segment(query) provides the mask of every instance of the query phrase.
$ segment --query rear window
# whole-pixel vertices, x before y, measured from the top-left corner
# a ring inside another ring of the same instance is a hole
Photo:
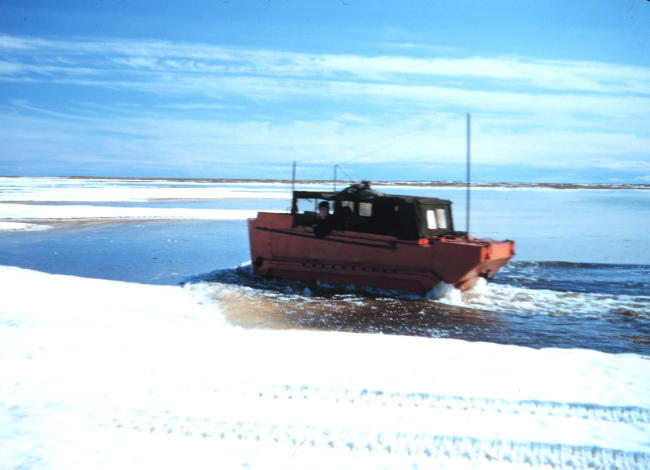
[[[430,209],[426,211],[427,228],[430,230],[444,230],[448,229],[447,218],[447,214],[445,208],[438,208],[434,209]]]
[[[361,202],[363,203],[359,203],[359,215],[362,216],[367,217],[371,217],[372,215],[372,204],[370,203],[365,203]]]
[[[447,229],[447,218],[445,209],[439,208],[435,210],[437,224],[439,229]]]
[[[350,201],[342,201],[341,204],[342,207],[349,207],[352,213],[354,213],[354,202]]]
[[[438,228],[438,226],[434,210],[428,210],[426,211],[427,221],[427,225],[428,229],[433,230],[439,229]]]

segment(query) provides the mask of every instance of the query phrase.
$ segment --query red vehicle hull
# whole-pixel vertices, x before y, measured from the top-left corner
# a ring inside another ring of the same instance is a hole
[[[393,236],[335,230],[325,238],[316,238],[311,228],[300,226],[292,228],[292,214],[259,212],[257,219],[248,219],[251,255],[255,272],[265,277],[290,279],[311,282],[318,281],[338,285],[366,286],[394,290],[405,290],[423,295],[442,281],[463,291],[471,288],[480,277],[489,277],[505,264],[514,256],[514,241],[498,241],[450,236],[430,237],[418,240],[400,240]]]

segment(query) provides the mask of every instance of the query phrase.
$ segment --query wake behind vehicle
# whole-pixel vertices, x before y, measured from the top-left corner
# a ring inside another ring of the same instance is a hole
[[[257,218],[248,220],[252,264],[256,273],[269,278],[280,278],[340,285],[366,286],[394,290],[403,290],[424,294],[442,281],[463,291],[470,289],[480,277],[489,278],[514,256],[514,242],[472,238],[467,232],[454,231],[451,201],[436,198],[390,195],[371,189],[369,183],[363,182],[339,191],[294,191],[291,213],[259,212]],[[317,214],[318,206],[323,200],[333,207],[333,213],[321,220]]]

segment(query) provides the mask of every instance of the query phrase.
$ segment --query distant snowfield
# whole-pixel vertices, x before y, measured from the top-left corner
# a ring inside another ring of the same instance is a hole
[[[32,224],[13,222],[0,222],[0,231],[24,231],[45,230],[49,228],[49,226],[40,224]]]
[[[0,205],[0,219],[58,220],[103,219],[166,219],[179,220],[183,219],[198,220],[243,220],[256,217],[258,211],[250,210],[206,209],[117,207],[74,205],[42,205],[5,203]],[[8,225],[6,229],[11,229],[12,225]],[[0,225],[0,231],[4,227]]]
[[[360,468],[650,468],[650,359],[636,355],[615,355],[583,350],[535,349],[455,340],[329,332],[248,330],[226,324],[208,284],[195,284],[182,287],[156,286],[55,275],[0,266],[0,468],[71,469]]]
[[[250,190],[244,185],[232,185],[226,187],[197,183],[180,184],[172,181],[146,180],[113,180],[50,178],[14,178],[0,177],[0,221],[0,230],[42,230],[52,227],[42,224],[26,224],[22,221],[100,221],[141,220],[242,220],[256,217],[258,211],[248,210],[169,208],[92,206],[82,203],[141,202],[164,200],[269,199],[291,199],[286,187],[270,184],[266,190]],[[39,204],[51,202],[68,203],[64,205]]]
[[[118,221],[127,219],[136,220],[243,220],[257,216],[257,211],[247,210],[93,206],[83,203],[130,203],[172,200],[176,201],[242,199],[292,199],[289,184],[256,182],[219,183],[193,180],[81,178],[49,177],[0,177],[0,221],[0,230],[39,230],[51,228],[43,223],[49,221]],[[405,182],[376,187],[381,191],[415,193],[432,188]],[[331,190],[332,187],[319,184],[298,184],[295,188],[305,190]],[[525,187],[514,186],[518,190],[556,191],[547,187]],[[480,187],[474,189],[512,190],[513,185]],[[466,190],[459,186],[450,186],[440,183],[446,189]],[[15,225],[23,222],[39,222],[39,224]],[[58,205],[44,203],[64,203]]]
[[[129,202],[163,200],[173,199],[182,200],[223,199],[291,199],[291,193],[286,186],[267,184],[268,188],[262,191],[249,189],[244,185],[221,185],[193,182],[181,183],[168,180],[131,180],[48,178],[30,178],[26,177],[14,178],[0,177],[0,202]]]

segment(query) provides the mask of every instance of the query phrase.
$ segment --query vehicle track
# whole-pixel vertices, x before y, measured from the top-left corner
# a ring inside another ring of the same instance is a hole
[[[433,435],[418,433],[386,432],[287,425],[266,424],[249,422],[221,421],[210,418],[199,418],[176,416],[159,417],[138,412],[129,420],[114,419],[101,425],[123,432],[133,432],[173,434],[189,437],[214,438],[226,441],[247,441],[253,444],[261,443],[284,444],[295,446],[307,445],[325,450],[341,450],[368,456],[384,453],[391,455],[406,457],[415,462],[422,460],[463,460],[471,462],[499,462],[512,464],[517,467],[588,469],[650,469],[650,454],[597,447],[498,440],[484,440],[468,437]]]
[[[503,462],[518,467],[542,468],[603,469],[650,469],[650,453],[584,445],[576,445],[470,437],[421,432],[401,432],[361,428],[355,425],[344,427],[298,423],[282,420],[273,423],[263,422],[257,418],[231,417],[169,411],[141,410],[120,410],[100,416],[91,413],[92,421],[101,428],[127,435],[133,432],[171,435],[251,444],[254,449],[257,444],[282,445],[293,447],[308,445],[320,452],[339,451],[349,452],[357,456],[379,457],[385,454],[414,462],[436,460],[475,462]],[[427,394],[320,388],[311,386],[274,386],[255,384],[246,384],[240,387],[193,391],[208,395],[201,398],[221,403],[242,402],[257,406],[292,406],[288,402],[300,403],[309,400],[309,408],[335,404],[346,406],[357,405],[367,408],[400,407],[406,413],[425,408],[443,411],[486,413],[542,418],[549,417],[637,425],[650,424],[650,410],[640,407],[627,407],[528,400],[523,401]]]
[[[457,411],[494,412],[524,416],[529,415],[591,420],[628,424],[637,423],[650,423],[650,409],[639,407],[556,402],[548,402],[533,400],[511,400],[476,397],[465,397],[419,393],[386,392],[365,390],[323,389],[308,386],[296,387],[286,386],[250,386],[239,389],[216,389],[214,392],[276,400],[324,400],[357,404],[428,408]]]

